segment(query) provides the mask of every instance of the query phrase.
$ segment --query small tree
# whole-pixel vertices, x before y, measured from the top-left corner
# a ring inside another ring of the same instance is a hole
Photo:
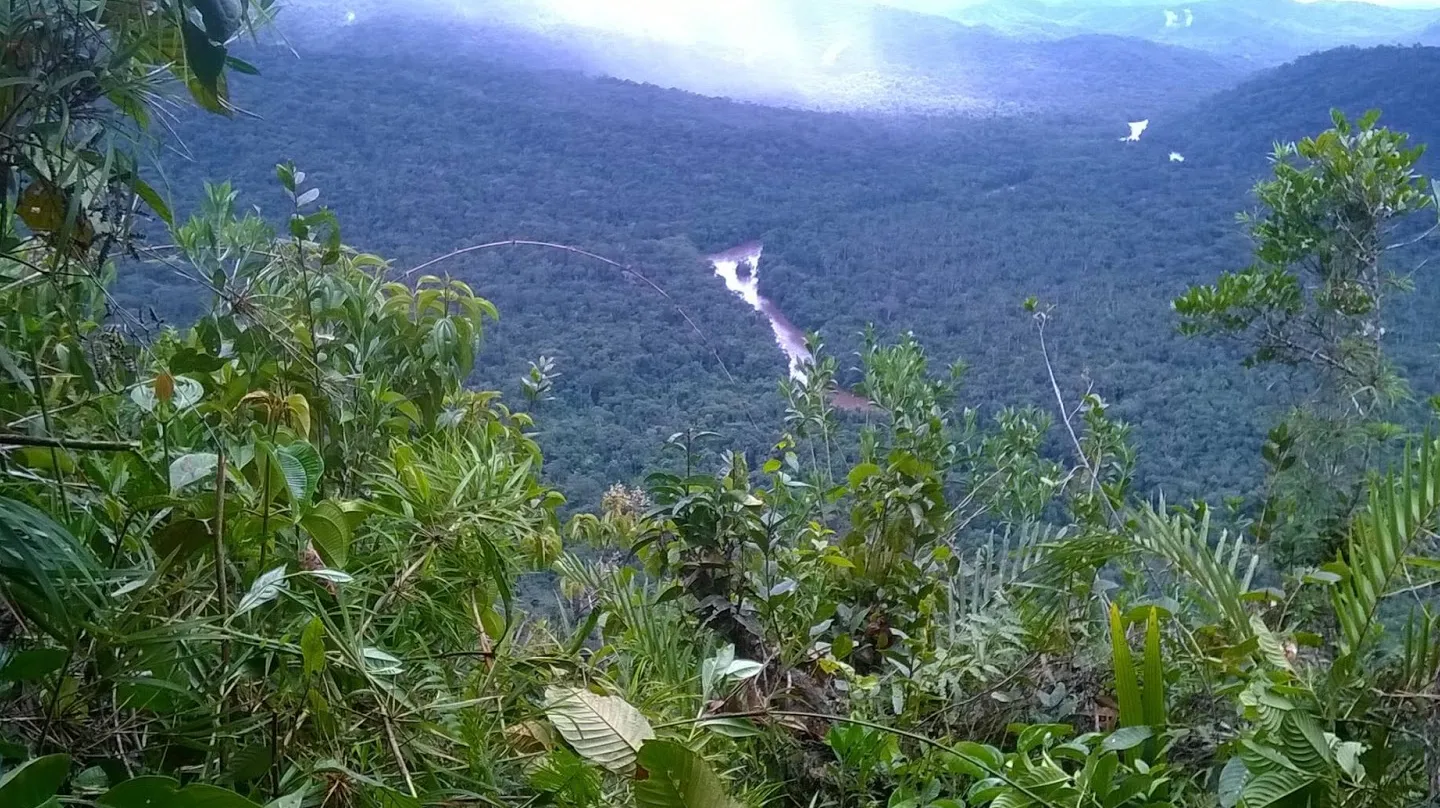
[[[1353,123],[1338,111],[1332,113],[1334,128],[1312,138],[1277,147],[1273,155],[1274,177],[1255,188],[1264,213],[1243,217],[1255,242],[1255,262],[1245,270],[1223,274],[1215,284],[1192,287],[1173,302],[1185,335],[1218,335],[1238,339],[1247,349],[1246,366],[1278,364],[1303,370],[1310,383],[1289,417],[1271,432],[1263,453],[1270,472],[1269,491],[1258,529],[1262,537],[1281,539],[1276,552],[1293,561],[1328,548],[1357,506],[1364,468],[1378,445],[1398,432],[1380,419],[1407,395],[1407,387],[1383,352],[1383,309],[1390,295],[1409,290],[1409,279],[1390,270],[1388,256],[1397,249],[1416,245],[1434,233],[1434,226],[1417,233],[1413,216],[1431,209],[1436,199],[1428,181],[1415,170],[1424,147],[1408,145],[1408,136],[1376,125],[1380,113],[1372,111]]]

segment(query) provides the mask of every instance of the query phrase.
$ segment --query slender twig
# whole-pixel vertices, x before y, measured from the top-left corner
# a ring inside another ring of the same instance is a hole
[[[392,722],[388,712],[382,712],[382,718],[389,744],[406,783],[411,798],[418,798],[418,794],[401,749],[397,741]]]
[[[123,452],[140,450],[140,443],[134,442],[90,440],[7,434],[0,434],[0,446],[46,447],[70,450]]]
[[[215,523],[214,546],[215,581],[220,612],[223,620],[229,620],[228,586],[225,568],[225,546],[224,542],[226,481],[227,477],[227,458],[222,438],[217,460],[216,493],[217,510]],[[231,653],[231,646],[228,638],[221,642],[221,662],[222,696],[217,705],[217,720],[223,714],[226,702],[223,681],[228,675]],[[225,751],[223,739],[217,739],[217,756],[222,772],[225,766]]]
[[[1045,327],[1048,316],[1042,313],[1037,315],[1037,331],[1043,359],[1050,384],[1058,406],[1062,421],[1076,451],[1078,458],[1088,473],[1093,485],[1098,479],[1098,473],[1089,460],[1074,428],[1055,374],[1045,338]],[[1119,515],[1110,500],[1109,495],[1102,490],[1100,496],[1116,525],[1121,522]]]
[[[42,418],[42,424],[47,435],[53,435],[52,421],[44,389],[44,383],[38,359],[39,349],[38,347],[30,353],[34,384],[34,397],[40,410]],[[64,479],[59,462],[58,448],[52,444],[49,448],[53,478],[56,484],[55,488],[58,498],[58,505],[64,509],[68,509],[68,501],[64,489]]]

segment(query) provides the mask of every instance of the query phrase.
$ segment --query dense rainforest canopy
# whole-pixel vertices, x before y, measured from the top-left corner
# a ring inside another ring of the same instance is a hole
[[[1199,127],[1184,136],[1214,170],[1167,158],[1173,141],[1127,143],[1070,121],[873,120],[749,107],[613,82],[478,67],[467,86],[483,116],[452,102],[457,76],[417,59],[407,91],[430,115],[379,105],[328,122],[320,71],[264,58],[261,77],[241,40],[271,23],[269,2],[15,0],[0,16],[0,627],[0,805],[4,808],[416,808],[420,806],[1042,808],[1394,808],[1440,803],[1440,620],[1435,613],[1440,465],[1426,315],[1436,292],[1424,266],[1440,217],[1421,145],[1427,109],[1327,114],[1291,142],[1242,156]],[[781,308],[833,339],[789,382],[765,325],[727,292],[700,257],[760,235],[767,241],[759,276]],[[1395,49],[1313,56],[1220,97],[1261,110],[1277,90],[1300,126],[1323,101],[1307,76],[1391,64],[1423,78],[1435,51]],[[354,60],[344,74],[351,100],[383,87],[384,63]],[[268,201],[258,211],[220,174],[170,199],[164,191],[217,164]],[[388,173],[315,171],[310,163],[383,153]],[[487,231],[557,246],[505,244],[425,265]],[[1228,499],[1166,500],[1155,480],[1189,493],[1244,492]],[[549,572],[555,591],[521,593],[523,574]],[[270,117],[247,124],[243,80]],[[379,140],[426,126],[460,138]],[[194,164],[152,159],[158,149],[189,150]],[[215,118],[171,120],[182,103]],[[865,401],[839,411],[837,386]],[[1375,101],[1411,93],[1395,81]]]
[[[296,59],[283,47],[256,50],[265,77],[235,82],[240,105],[264,120],[191,115],[175,126],[192,162],[169,155],[156,186],[173,189],[177,210],[192,207],[206,178],[224,177],[268,218],[285,213],[267,167],[287,158],[304,165],[343,220],[346,240],[383,253],[402,271],[457,248],[514,237],[577,245],[632,266],[665,290],[674,302],[599,262],[551,251],[503,248],[456,257],[431,269],[469,282],[505,313],[488,334],[477,383],[519,395],[519,380],[542,354],[553,359],[558,377],[544,414],[548,479],[590,507],[612,481],[640,484],[666,434],[688,428],[717,431],[753,452],[767,448],[784,411],[774,391],[785,365],[763,320],[731,298],[701,256],[761,239],[760,290],[802,329],[820,331],[849,383],[867,325],[890,338],[912,331],[939,358],[969,365],[960,397],[988,419],[1004,404],[1043,404],[1051,397],[1020,300],[1035,294],[1057,303],[1055,358],[1072,393],[1090,383],[1136,430],[1141,482],[1176,499],[1249,494],[1263,472],[1257,456],[1264,432],[1290,402],[1283,389],[1301,379],[1244,372],[1226,347],[1180,339],[1168,302],[1188,285],[1247,263],[1248,241],[1233,217],[1255,205],[1250,192],[1276,139],[1295,139],[1327,127],[1332,106],[1354,115],[1379,106],[1389,122],[1425,142],[1440,138],[1440,88],[1417,77],[1440,71],[1440,49],[1341,50],[1312,56],[1153,122],[1139,143],[1120,143],[1126,118],[1085,111],[1043,118],[889,120],[766,108],[574,74],[527,71],[481,58],[499,46],[431,29],[376,32],[357,24]],[[1420,389],[1435,388],[1434,285],[1422,284],[1392,312],[1390,344]],[[121,305],[184,326],[205,300],[169,273],[152,268],[123,274],[114,294]]]

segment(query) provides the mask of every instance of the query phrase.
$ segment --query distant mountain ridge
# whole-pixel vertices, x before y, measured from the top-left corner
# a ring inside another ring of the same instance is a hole
[[[1083,33],[1103,33],[1133,37],[1274,64],[1311,52],[1346,45],[1409,44],[1420,41],[1425,27],[1440,25],[1440,10],[1389,7],[1367,3],[1332,0],[1304,3],[1293,0],[1078,0],[1062,3],[1037,0],[987,0],[981,3],[952,9],[945,15],[966,24],[991,26],[1014,36],[1057,38]]]
[[[1440,47],[1415,46],[1366,48],[1346,47],[1310,55],[1256,75],[1231,89],[1223,90],[1174,120],[1160,122],[1160,130],[1174,130],[1179,147],[1200,153],[1212,152],[1255,165],[1276,140],[1292,140],[1320,130],[1329,120],[1330,109],[1338,109],[1353,117],[1373,108],[1383,110],[1383,124],[1410,132],[1416,140],[1440,150],[1440,84],[1431,77],[1440,76]]]
[[[528,67],[570,69],[721,97],[773,105],[849,112],[995,115],[1084,114],[1095,117],[1145,116],[1158,109],[1177,109],[1240,81],[1252,68],[1242,60],[1125,36],[1090,34],[1051,40],[1026,40],[986,26],[972,26],[939,17],[859,3],[816,4],[813,0],[790,0],[771,9],[779,34],[754,33],[759,45],[688,43],[553,21],[539,27],[518,25],[512,7],[483,16],[466,18],[433,11],[428,14],[387,11],[379,6],[359,13],[353,25],[335,25],[335,17],[300,16],[293,40],[305,47],[383,49],[398,54],[417,48],[419,55],[462,49]]]

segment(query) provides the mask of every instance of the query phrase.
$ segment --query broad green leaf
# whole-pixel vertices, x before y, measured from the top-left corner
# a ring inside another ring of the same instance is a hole
[[[200,13],[208,36],[213,42],[224,43],[239,31],[243,14],[241,0],[192,0],[195,7]]]
[[[699,725],[725,737],[736,738],[753,737],[762,733],[750,720],[744,718],[726,717],[722,716],[701,721]]]
[[[54,754],[31,759],[10,771],[0,781],[0,806],[7,808],[38,808],[50,802],[56,795],[69,773],[70,765],[70,756],[66,754]]]
[[[266,804],[265,808],[302,808],[307,792],[303,787],[302,789],[277,798]]]
[[[1351,780],[1358,783],[1364,779],[1366,773],[1360,757],[1367,751],[1367,745],[1359,742],[1351,741],[1342,741],[1335,744],[1334,755],[1337,764]]]
[[[213,41],[207,33],[188,19],[183,19],[182,30],[186,60],[186,65],[193,74],[195,82],[204,90],[218,95],[220,79],[223,73],[227,52],[224,46]]]
[[[735,808],[736,803],[730,799],[722,782],[701,757],[687,748],[672,741],[650,739],[644,742],[638,754],[639,765],[648,776],[634,784],[634,796],[637,808]]]
[[[1003,771],[1005,764],[1004,755],[996,748],[988,745],[969,741],[963,741],[955,744],[952,748],[958,759],[967,763],[980,773],[973,776],[980,777],[995,775]]]
[[[370,674],[378,675],[397,675],[403,672],[401,660],[383,650],[373,647],[366,647],[360,652]]]
[[[1154,730],[1148,726],[1131,726],[1119,728],[1106,737],[1102,743],[1102,750],[1118,752],[1131,749],[1154,736]]]
[[[229,773],[234,783],[238,784],[250,782],[264,776],[270,769],[273,761],[269,744],[263,742],[253,743],[236,750],[229,763],[230,767]]]
[[[348,553],[351,540],[351,531],[349,523],[343,510],[332,501],[326,500],[317,504],[313,510],[302,518],[301,525],[310,536],[317,552],[327,565],[336,569],[343,569],[348,561]]]
[[[189,485],[214,475],[218,465],[218,455],[214,453],[192,453],[181,456],[172,461],[169,472],[169,479],[172,494],[177,493]]]
[[[56,648],[39,648],[19,652],[10,657],[0,669],[0,681],[34,681],[42,679],[60,669],[65,662],[68,655],[66,649]]]
[[[880,473],[880,469],[875,463],[861,463],[853,468],[849,473],[847,479],[851,488],[857,488],[866,480]]]
[[[178,519],[152,533],[149,538],[151,546],[162,560],[174,554],[176,562],[182,562],[213,544],[213,538],[208,523],[197,519]]]
[[[256,76],[260,75],[259,69],[252,64],[231,55],[227,55],[226,64],[233,71],[247,75]]]
[[[1240,757],[1236,756],[1229,759],[1219,775],[1218,790],[1218,796],[1221,808],[1233,808],[1239,801],[1245,785],[1250,774]]]
[[[300,644],[302,653],[303,669],[304,675],[309,676],[318,673],[325,667],[325,630],[323,621],[317,616],[311,618],[302,632]]]
[[[71,790],[78,792],[98,793],[107,790],[111,781],[104,768],[98,765],[88,767],[71,779]]]
[[[97,799],[97,803],[108,808],[260,808],[257,804],[233,792],[214,786],[203,784],[194,784],[181,788],[179,782],[169,777],[157,776],[142,776],[120,783]]]
[[[1289,659],[1279,638],[1269,629],[1258,615],[1252,615],[1250,619],[1252,630],[1258,641],[1260,653],[1268,663],[1280,670],[1290,670],[1291,666]]]
[[[235,609],[233,616],[237,617],[275,599],[287,586],[286,577],[286,567],[282,565],[274,568],[258,576]]]
[[[171,403],[177,412],[184,412],[194,407],[203,399],[204,391],[203,385],[199,382],[186,376],[177,375],[172,377],[173,389]]]
[[[173,227],[174,223],[173,213],[162,197],[158,194],[152,186],[132,174],[128,179],[130,187],[143,202],[166,224]]]
[[[285,401],[296,430],[302,436],[309,436],[312,422],[311,409],[308,399],[300,393],[294,393],[287,396]]]
[[[323,471],[323,461],[314,446],[304,440],[275,448],[275,456],[285,480],[293,503],[302,508],[309,504],[317,487]]]
[[[1263,808],[1280,802],[1311,785],[1315,779],[1313,775],[1287,770],[1276,770],[1263,773],[1248,780],[1241,793],[1240,805],[1244,808]]]
[[[747,680],[756,676],[763,671],[765,667],[762,663],[745,659],[737,659],[732,661],[722,674],[723,678],[739,680]]]
[[[703,662],[701,668],[701,686],[702,696],[708,698],[723,678],[723,674],[734,660],[734,645],[727,643],[718,650],[716,654]]]
[[[655,737],[649,721],[624,699],[614,696],[600,696],[581,688],[552,686],[546,689],[546,713],[558,731],[579,755],[616,773],[627,773],[633,769],[637,755],[643,743]]]

